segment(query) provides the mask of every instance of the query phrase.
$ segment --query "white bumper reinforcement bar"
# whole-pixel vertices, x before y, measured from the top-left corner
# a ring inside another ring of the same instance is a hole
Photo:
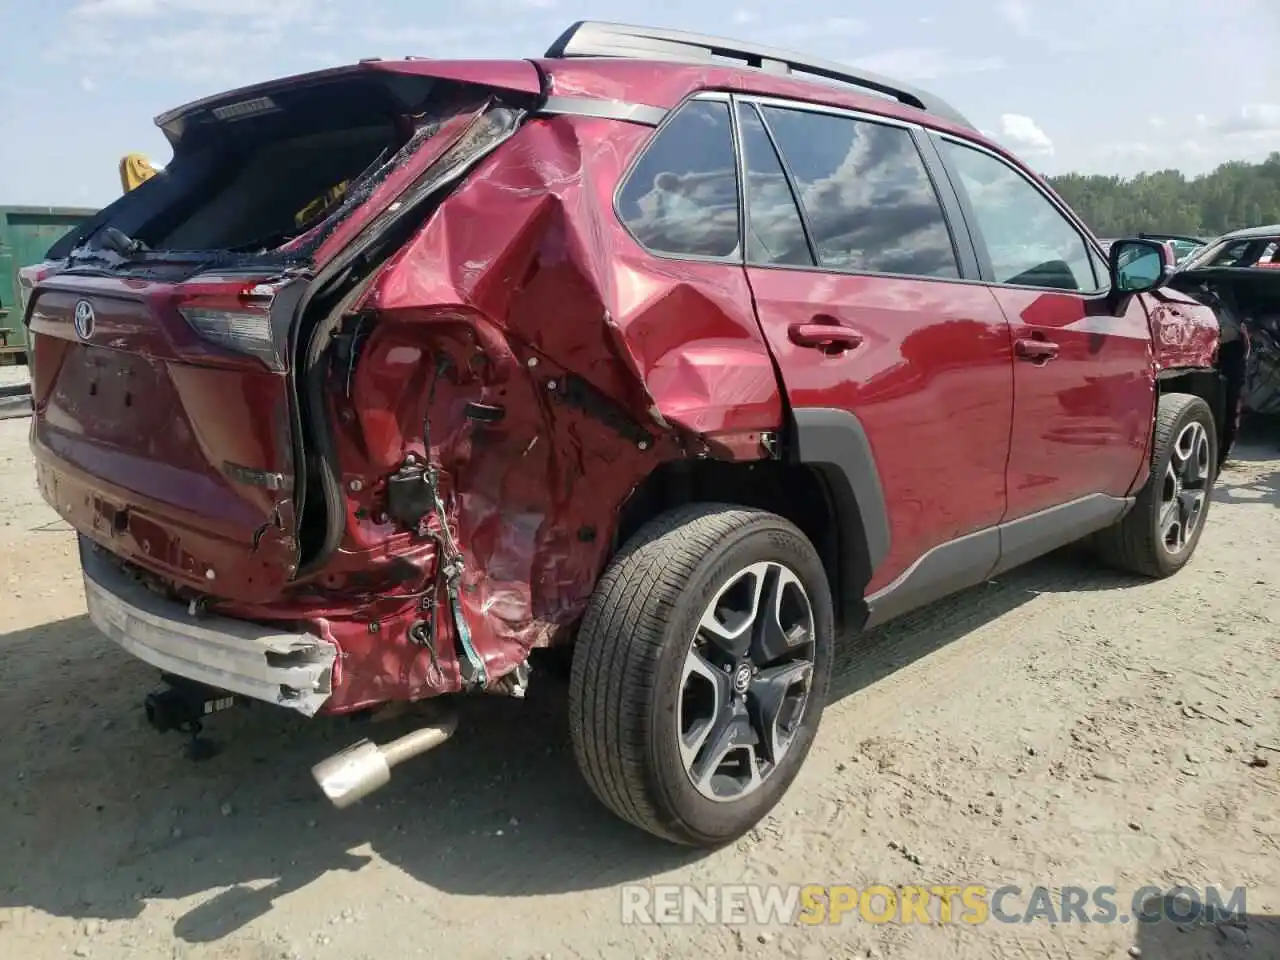
[[[162,671],[241,695],[292,709],[306,716],[313,716],[332,694],[332,671],[339,650],[333,643],[308,633],[281,632],[244,621],[210,615],[195,617],[182,604],[164,599],[130,577],[98,549],[81,536],[80,551],[89,617],[98,629],[132,655]]]

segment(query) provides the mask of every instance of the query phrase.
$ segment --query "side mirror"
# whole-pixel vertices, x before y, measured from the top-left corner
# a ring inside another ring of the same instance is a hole
[[[1124,239],[1113,242],[1108,251],[1109,267],[1112,287],[1117,293],[1130,294],[1147,292],[1162,286],[1174,272],[1174,259],[1168,246],[1160,241],[1148,239]]]

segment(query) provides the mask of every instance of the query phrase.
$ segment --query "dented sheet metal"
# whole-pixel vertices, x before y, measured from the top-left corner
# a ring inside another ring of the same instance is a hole
[[[160,596],[134,580],[82,537],[80,549],[88,615],[98,629],[134,656],[158,669],[227,691],[293,709],[308,717],[321,710],[332,692],[338,646],[326,639],[306,633],[287,632],[238,620],[198,616],[173,601]]]
[[[1171,289],[1165,288],[1153,294],[1149,301],[1150,326],[1153,340],[1154,360],[1157,372],[1182,368],[1210,369],[1214,366],[1221,339],[1221,327],[1213,308],[1191,297]]]
[[[299,586],[292,611],[272,603],[272,618],[296,614],[343,648],[329,710],[347,710],[391,699],[413,699],[495,684],[525,662],[531,648],[559,643],[580,617],[612,546],[618,511],[638,484],[661,462],[686,456],[763,457],[761,435],[781,427],[783,405],[742,271],[645,257],[610,215],[612,196],[629,158],[651,130],[587,117],[559,116],[528,121],[502,151],[482,164],[384,268],[349,324],[350,356],[331,370],[329,411],[348,505],[343,547],[325,569]],[[388,513],[388,484],[402,482],[429,464],[445,510],[427,510],[415,529]],[[484,666],[470,670],[467,643]]]

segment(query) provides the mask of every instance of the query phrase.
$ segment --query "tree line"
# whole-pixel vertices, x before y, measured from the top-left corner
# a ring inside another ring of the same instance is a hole
[[[1224,163],[1211,172],[1190,178],[1174,168],[1139,174],[1131,178],[1073,173],[1046,179],[1065,201],[1091,226],[1097,236],[1104,238],[1131,237],[1142,231],[1181,234],[1210,238],[1239,228],[1280,223],[1280,152],[1274,152],[1259,165],[1240,161]]]

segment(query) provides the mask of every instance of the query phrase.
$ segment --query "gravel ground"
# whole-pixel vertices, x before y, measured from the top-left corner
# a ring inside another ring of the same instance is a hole
[[[30,383],[29,368],[25,365],[12,364],[8,365],[0,365],[0,387]]]
[[[783,803],[751,838],[711,855],[667,848],[617,823],[595,804],[574,770],[556,681],[537,683],[528,701],[468,701],[456,739],[398,772],[394,784],[355,810],[329,809],[308,777],[309,765],[358,736],[345,722],[307,722],[266,708],[220,716],[210,730],[224,751],[201,765],[184,759],[181,739],[145,729],[140,703],[155,675],[98,636],[86,619],[71,534],[37,499],[26,445],[27,419],[0,421],[0,572],[7,589],[0,631],[0,957],[169,958],[364,960],[436,956],[460,958],[801,957],[965,958],[1280,957],[1280,733],[1275,544],[1280,537],[1280,455],[1273,440],[1250,440],[1225,474],[1198,555],[1180,576],[1155,584],[1100,571],[1087,559],[1066,551],[847,644],[832,705],[807,765]],[[740,883],[1115,885],[1119,901],[1141,886],[1245,886],[1250,917],[1244,927],[1100,924],[874,925],[853,917],[840,926],[623,926],[619,885],[630,882]]]

